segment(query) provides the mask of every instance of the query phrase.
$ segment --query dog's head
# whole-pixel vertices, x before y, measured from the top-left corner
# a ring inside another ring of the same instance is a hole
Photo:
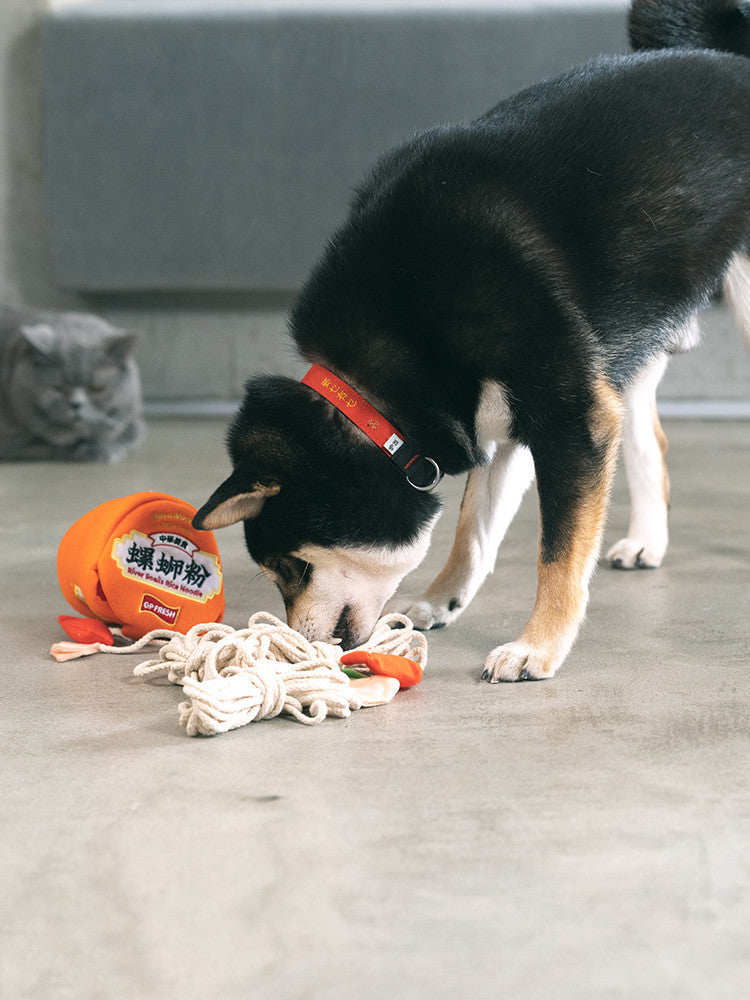
[[[368,639],[386,601],[393,594],[402,578],[418,565],[426,552],[440,505],[435,496],[412,489],[395,466],[324,400],[298,383],[283,378],[261,378],[248,384],[245,400],[228,434],[228,445],[235,469],[194,516],[195,527],[212,530],[243,521],[248,551],[282,593],[289,624],[311,640],[340,638],[345,649],[357,646]]]

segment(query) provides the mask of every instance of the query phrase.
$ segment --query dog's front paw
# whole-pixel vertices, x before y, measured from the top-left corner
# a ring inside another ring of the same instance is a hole
[[[440,602],[433,602],[426,597],[414,598],[404,596],[393,598],[386,606],[385,611],[401,613],[410,618],[416,628],[424,631],[442,627],[448,624],[456,618],[460,612],[460,608]]]
[[[555,672],[561,660],[527,643],[516,641],[498,647],[491,652],[487,658],[482,678],[494,684],[501,681],[512,682],[523,680],[539,680],[551,677]]]
[[[619,541],[609,549],[606,555],[606,560],[616,569],[644,569],[657,568],[661,565],[667,544],[659,540],[651,540],[627,537]]]

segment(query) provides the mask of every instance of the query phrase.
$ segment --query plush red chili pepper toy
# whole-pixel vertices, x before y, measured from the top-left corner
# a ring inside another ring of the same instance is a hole
[[[349,667],[362,665],[366,667],[372,674],[394,678],[399,681],[400,689],[409,688],[421,682],[423,673],[422,669],[416,662],[403,656],[393,654],[381,653],[370,650],[356,650],[342,655],[340,659],[341,664]]]

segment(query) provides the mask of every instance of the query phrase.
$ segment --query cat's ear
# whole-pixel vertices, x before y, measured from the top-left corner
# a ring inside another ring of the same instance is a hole
[[[213,530],[231,525],[240,521],[257,517],[267,499],[278,494],[281,489],[280,483],[268,483],[252,482],[248,485],[247,476],[241,469],[237,469],[225,482],[221,484],[208,500],[193,517],[193,526],[200,530]]]
[[[20,332],[24,339],[38,352],[42,355],[47,355],[51,353],[55,345],[56,337],[54,330],[49,325],[42,323],[37,324],[28,324],[21,326]]]
[[[128,331],[116,331],[107,338],[106,345],[106,349],[109,356],[114,362],[120,364],[127,360],[133,353],[138,337],[136,333]]]

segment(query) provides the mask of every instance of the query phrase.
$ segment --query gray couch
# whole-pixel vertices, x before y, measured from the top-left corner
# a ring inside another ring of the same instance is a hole
[[[302,281],[331,230],[342,217],[355,185],[379,153],[431,124],[475,117],[511,92],[597,54],[626,49],[625,0],[468,3],[339,0],[329,3],[138,0],[98,0],[59,7],[48,19],[43,40],[47,230],[57,282],[77,291],[294,289]]]
[[[293,295],[345,211],[353,189],[380,152],[434,123],[471,118],[515,90],[597,54],[626,50],[626,0],[162,0],[86,0],[51,10],[46,19],[43,43],[45,177],[47,237],[56,284],[112,320],[143,331],[139,351],[144,389],[153,411],[183,407],[192,414],[201,398],[212,411],[233,406],[247,377],[262,367],[299,374],[302,370],[284,343],[285,317]],[[704,319],[705,347],[671,364],[662,396],[677,402],[677,412],[746,414],[750,363],[724,310],[715,308]]]

